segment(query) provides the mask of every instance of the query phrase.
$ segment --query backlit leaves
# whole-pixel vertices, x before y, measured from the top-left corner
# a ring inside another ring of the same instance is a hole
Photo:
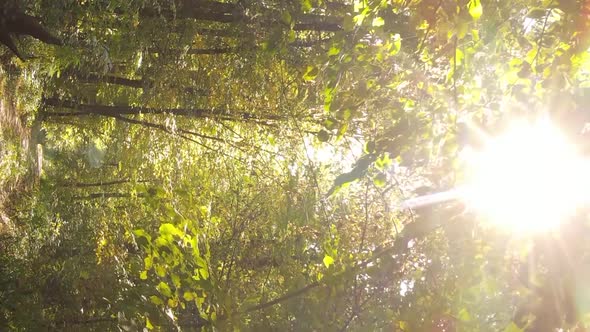
[[[468,3],[469,13],[473,19],[477,20],[482,16],[483,12],[483,8],[481,3],[480,0],[470,0],[469,5]]]
[[[323,259],[323,262],[326,268],[330,268],[329,267],[334,264],[334,260],[331,256],[327,255],[325,255]]]

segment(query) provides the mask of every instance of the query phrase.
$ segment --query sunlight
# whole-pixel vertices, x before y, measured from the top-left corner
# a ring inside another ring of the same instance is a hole
[[[487,221],[508,229],[517,233],[544,232],[553,229],[563,220],[575,213],[576,209],[588,201],[587,188],[590,183],[588,174],[587,161],[579,157],[575,148],[549,120],[544,120],[533,123],[516,123],[507,131],[500,136],[488,138],[484,148],[479,151],[472,151],[467,160],[468,169],[466,179],[467,185],[461,189],[461,195],[471,208],[482,214]]]

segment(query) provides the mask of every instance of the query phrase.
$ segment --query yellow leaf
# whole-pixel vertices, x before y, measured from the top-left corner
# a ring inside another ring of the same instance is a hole
[[[483,13],[483,8],[481,4],[480,0],[470,0],[468,7],[469,9],[469,13],[472,17],[474,20],[478,20],[481,16]]]
[[[148,330],[152,330],[154,327],[148,317],[146,317],[146,327]]]
[[[323,262],[327,269],[328,268],[334,264],[334,260],[331,256],[327,255],[325,255],[324,259],[323,257]]]
[[[460,320],[466,322],[471,320],[471,317],[468,311],[464,308],[463,309],[462,308],[458,314],[459,321]]]
[[[190,292],[186,291],[188,292],[184,292],[183,297],[186,301],[192,301],[194,298],[194,293]]]
[[[152,257],[149,256],[144,258],[144,265],[146,270],[150,269],[152,267],[152,263],[153,263]]]
[[[384,25],[384,19],[380,17],[375,17],[372,22],[372,26],[376,27],[380,27]]]
[[[157,305],[162,305],[163,303],[163,301],[157,296],[154,295],[150,296],[150,298],[151,302]]]
[[[170,298],[171,296],[172,298],[172,292],[169,286],[164,282],[160,282],[157,287],[156,287],[159,292],[163,295]]]
[[[178,301],[175,299],[171,299],[173,298],[169,299],[168,300],[168,306],[172,308],[176,308],[178,305]]]
[[[157,264],[155,269],[158,276],[162,277],[166,276],[166,268],[162,265]]]
[[[399,328],[403,331],[409,331],[409,324],[405,321],[399,321],[398,324]]]

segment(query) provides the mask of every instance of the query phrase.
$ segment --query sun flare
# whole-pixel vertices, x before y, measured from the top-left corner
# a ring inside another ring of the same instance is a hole
[[[553,229],[570,216],[580,207],[588,201],[588,190],[590,182],[588,163],[577,154],[575,147],[549,120],[543,120],[533,123],[516,123],[507,131],[496,137],[489,137],[481,150],[471,152],[467,160],[466,184],[462,190],[462,196],[469,206],[479,213],[488,221],[517,233],[543,232]]]

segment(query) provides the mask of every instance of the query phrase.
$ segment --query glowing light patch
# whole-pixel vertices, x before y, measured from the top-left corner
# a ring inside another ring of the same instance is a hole
[[[461,191],[461,195],[467,204],[489,221],[518,233],[529,232],[543,232],[553,229],[589,200],[590,170],[588,162],[578,156],[574,147],[547,119],[534,123],[517,123],[501,136],[489,138],[481,151],[475,151],[468,157],[467,184]]]

